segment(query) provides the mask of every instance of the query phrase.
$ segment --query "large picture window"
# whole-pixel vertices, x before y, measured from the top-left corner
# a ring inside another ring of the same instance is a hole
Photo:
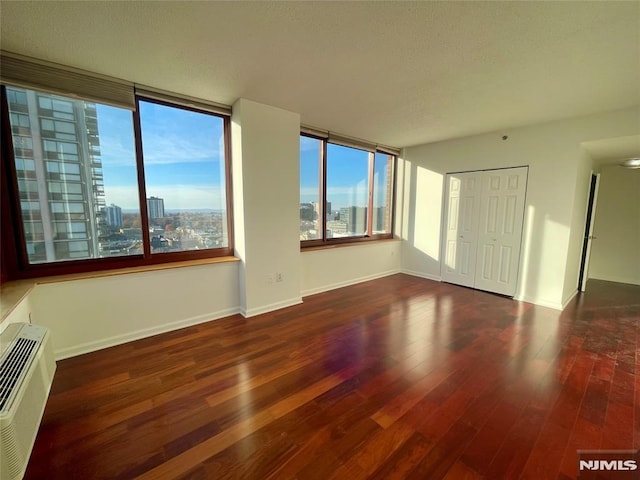
[[[212,115],[147,101],[140,101],[139,106],[145,179],[146,201],[149,224],[149,235],[152,254],[185,251],[225,248],[229,246],[226,203],[226,183],[224,118]]]
[[[10,192],[10,225],[14,231],[13,241],[17,256],[11,277],[15,278],[95,270],[228,255],[232,254],[228,181],[228,116],[139,97],[135,110],[24,88],[5,86],[3,92],[4,141],[9,137],[9,144],[3,145],[3,157],[8,157],[3,175]]]
[[[302,246],[313,246],[381,239],[392,237],[392,221],[393,175],[396,155],[331,142],[329,139],[301,135],[300,148],[300,238]]]

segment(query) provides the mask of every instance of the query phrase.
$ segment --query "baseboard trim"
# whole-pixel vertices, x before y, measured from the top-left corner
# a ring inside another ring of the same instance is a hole
[[[536,305],[561,311],[563,310],[563,304],[556,302],[550,302],[545,300],[537,299],[532,298],[524,296],[518,296],[513,298],[515,300],[534,304]]]
[[[562,310],[564,310],[569,303],[576,297],[579,292],[577,288],[576,290],[574,290],[572,294],[570,294],[568,298],[562,302]]]
[[[284,308],[296,305],[303,303],[302,301],[302,297],[294,297],[294,298],[259,307],[252,308],[247,310],[247,309],[240,307],[239,312],[242,315],[247,318],[259,315]]]
[[[435,281],[440,282],[442,281],[441,277],[439,276],[425,273],[411,270],[407,269],[403,269],[402,268],[401,273],[417,277]]]
[[[393,269],[387,271],[365,276],[359,277],[345,281],[305,290],[301,292],[303,297],[329,291],[348,286],[396,274],[401,273],[401,269]]]
[[[199,324],[219,319],[240,313],[240,307],[233,307],[228,309],[222,310],[172,322],[157,326],[138,330],[131,332],[107,338],[57,350],[53,350],[56,360],[60,360],[96,351],[129,342]]]

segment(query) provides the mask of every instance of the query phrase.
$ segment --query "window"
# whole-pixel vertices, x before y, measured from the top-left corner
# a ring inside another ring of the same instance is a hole
[[[369,161],[370,153],[363,150],[331,144],[327,144],[326,173],[326,191],[328,211],[328,218],[326,226],[326,238],[335,238],[361,236],[368,235],[367,213],[369,192]]]
[[[50,275],[228,255],[232,254],[230,207],[228,187],[228,116],[141,97],[137,99],[135,112],[129,109],[21,88],[6,86],[3,90],[3,119],[13,135],[3,135],[3,150],[10,159],[2,179],[10,188],[11,220],[3,219],[3,225],[14,232],[12,240],[18,255],[9,278]]]
[[[359,148],[340,142],[332,142],[330,138],[320,138],[303,134],[300,141],[300,239],[303,246],[327,245],[333,243],[352,242],[388,238],[392,238],[392,221],[393,175],[396,155],[384,153],[370,148]]]
[[[375,161],[373,185],[373,201],[372,230],[374,234],[381,234],[390,233],[392,229],[391,222],[391,202],[393,195],[393,186],[391,180],[393,176],[395,156],[390,154],[379,152],[375,152]]]
[[[322,218],[324,210],[321,205],[321,169],[324,143],[319,139],[303,136],[301,136],[300,145],[300,240],[314,240],[322,238]]]
[[[152,254],[193,250],[224,248],[229,247],[226,203],[224,131],[226,123],[222,117],[141,100],[139,104],[145,174],[145,188],[147,195],[147,210],[149,222],[149,234]]]

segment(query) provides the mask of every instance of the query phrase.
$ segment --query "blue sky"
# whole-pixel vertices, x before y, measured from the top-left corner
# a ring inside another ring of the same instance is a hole
[[[327,144],[327,201],[331,203],[331,207],[333,211],[345,206],[366,206],[368,193],[368,152],[331,144]],[[300,151],[301,165],[300,169],[301,187],[300,202],[319,202],[319,174],[318,169],[320,141],[309,137],[301,137]],[[374,206],[385,205],[384,197],[387,190],[382,186],[386,183],[386,155],[376,154],[376,159],[374,175]]]
[[[221,118],[142,101],[140,109],[147,195],[164,198],[166,210],[224,209],[224,165],[223,124]],[[131,111],[101,105],[97,106],[105,189],[106,204],[115,204],[126,210],[138,210],[137,177]],[[329,144],[327,152],[328,201],[332,203],[333,210],[352,205],[365,206],[367,202],[368,182],[368,152]],[[318,201],[318,153],[320,141],[301,136],[300,153],[301,202]],[[384,162],[376,161],[376,186],[385,179]],[[384,202],[380,197],[385,188],[378,188],[373,203],[381,206]]]
[[[224,183],[219,180],[224,177],[223,123],[220,118],[142,101],[140,107],[147,196],[164,198],[166,210],[215,209],[224,209]],[[138,209],[137,178],[131,112],[98,104],[98,125],[100,137],[106,201],[130,210]]]

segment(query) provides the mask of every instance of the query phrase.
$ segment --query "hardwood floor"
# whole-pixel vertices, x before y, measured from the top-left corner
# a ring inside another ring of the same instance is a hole
[[[361,479],[576,478],[577,449],[627,449],[640,447],[640,287],[591,280],[587,294],[576,297],[563,313],[498,296],[404,275],[397,275],[305,298],[304,304],[248,319],[236,316],[60,361],[26,479],[229,479]]]

